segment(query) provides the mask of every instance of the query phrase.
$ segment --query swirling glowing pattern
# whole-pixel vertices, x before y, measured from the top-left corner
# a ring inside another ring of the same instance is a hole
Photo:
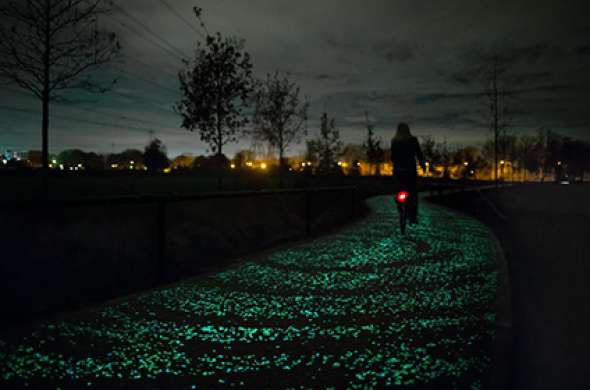
[[[494,318],[493,304],[496,291],[496,250],[487,229],[475,220],[429,204],[423,206],[420,213],[421,224],[410,228],[407,237],[400,237],[393,197],[379,197],[368,200],[373,213],[364,220],[335,234],[249,261],[213,276],[201,277],[57,320],[45,322],[23,336],[4,337],[0,342],[0,374],[6,383],[20,386],[75,387],[224,388],[228,387],[285,388],[355,388],[428,385],[436,387],[480,388],[488,365]]]

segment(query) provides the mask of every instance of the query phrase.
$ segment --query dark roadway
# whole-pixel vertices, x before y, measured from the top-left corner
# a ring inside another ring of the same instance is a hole
[[[588,373],[590,362],[590,206],[590,184],[566,185],[546,184],[525,186],[481,193],[451,195],[436,202],[459,208],[475,215],[492,227],[503,247],[509,264],[512,288],[513,336],[511,381],[513,389],[590,389],[590,377]]]

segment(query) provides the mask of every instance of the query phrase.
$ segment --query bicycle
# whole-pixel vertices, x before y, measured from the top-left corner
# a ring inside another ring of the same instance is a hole
[[[405,235],[406,230],[407,218],[407,202],[409,199],[409,192],[405,190],[401,190],[397,192],[395,197],[400,219],[400,230],[402,235]]]

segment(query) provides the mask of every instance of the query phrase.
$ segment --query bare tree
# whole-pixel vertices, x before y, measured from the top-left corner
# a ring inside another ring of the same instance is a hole
[[[372,166],[376,166],[376,175],[380,176],[381,172],[380,169],[380,165],[384,159],[384,152],[381,146],[381,139],[375,136],[375,128],[374,124],[370,122],[368,112],[365,111],[367,134],[365,141],[362,145],[368,162]]]
[[[427,176],[430,174],[430,169],[431,165],[438,164],[440,163],[441,158],[435,139],[430,135],[422,137],[421,144],[421,148],[427,164],[426,167],[426,172],[423,173]]]
[[[510,125],[510,112],[508,99],[510,94],[507,88],[506,80],[510,62],[510,58],[499,53],[498,50],[494,50],[489,54],[481,55],[481,75],[484,86],[483,94],[486,108],[485,118],[493,134],[494,146],[494,180],[498,182],[498,166],[500,151],[500,140],[506,140],[506,132]],[[506,155],[506,144],[502,142],[502,153]]]
[[[309,158],[318,162],[317,172],[321,174],[333,174],[338,168],[336,160],[341,155],[342,149],[342,143],[340,139],[340,134],[335,125],[335,118],[329,118],[327,111],[323,113],[320,119],[320,135],[315,139],[307,142],[308,153]]]
[[[254,131],[259,138],[267,142],[279,152],[279,167],[281,174],[285,167],[285,153],[288,147],[294,143],[300,141],[302,137],[306,135],[307,131],[305,124],[307,120],[307,111],[310,104],[300,98],[300,88],[286,77],[281,77],[277,71],[272,75],[268,74],[266,80],[258,83],[254,96],[255,111],[254,116]]]
[[[503,155],[506,148],[501,144],[511,123],[510,99],[515,91],[510,90],[511,84],[516,82],[510,72],[517,59],[518,51],[509,47],[493,47],[489,49],[480,48],[475,50],[470,50],[464,53],[468,63],[462,71],[452,74],[452,80],[461,85],[478,84],[477,90],[473,95],[481,98],[480,101],[483,105],[482,120],[492,133],[493,149],[491,154],[493,159],[493,179],[498,182],[498,169],[501,152]]]
[[[91,77],[90,72],[110,62],[120,52],[120,46],[115,34],[98,29],[97,18],[111,11],[103,5],[104,0],[19,0],[5,2],[0,7],[0,15],[4,20],[0,28],[0,77],[28,91],[42,102],[42,164],[46,179],[49,165],[48,149],[49,109],[50,101],[66,100],[61,94],[64,90],[77,89],[93,92],[105,92],[112,83],[99,82]]]

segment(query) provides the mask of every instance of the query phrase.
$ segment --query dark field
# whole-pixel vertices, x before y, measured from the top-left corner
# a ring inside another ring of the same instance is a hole
[[[301,174],[286,175],[281,182],[277,175],[252,172],[228,174],[223,177],[220,185],[216,176],[200,174],[169,174],[151,175],[140,172],[106,172],[102,173],[78,173],[66,174],[54,173],[49,180],[49,199],[64,199],[96,197],[133,196],[150,194],[161,195],[205,193],[206,192],[256,190],[266,189],[295,188],[352,185],[364,185],[364,183],[389,182],[391,178],[351,177],[340,176],[330,177],[308,177]],[[26,175],[13,173],[0,173],[0,182],[4,190],[0,192],[0,200],[5,201],[37,199],[42,195],[42,182],[41,177],[33,172]]]
[[[39,316],[67,308],[71,309],[148,288],[155,284],[184,278],[188,276],[226,267],[237,257],[292,240],[303,239],[306,234],[306,210],[304,194],[260,196],[235,199],[212,199],[169,204],[166,209],[166,256],[164,280],[157,273],[157,204],[98,205],[61,208],[17,209],[3,208],[0,214],[0,233],[2,241],[0,301],[9,320],[17,321],[34,316]],[[317,234],[353,220],[351,192],[333,193],[314,193],[311,199],[312,233]],[[362,215],[364,204],[360,196],[356,201],[357,216]],[[152,181],[147,177],[145,182],[135,183],[143,189]],[[170,180],[178,188],[185,182]],[[167,178],[152,178],[157,183]],[[85,177],[81,182],[92,183]],[[67,183],[79,187],[80,183]]]
[[[217,177],[209,175],[188,174],[160,175],[151,175],[140,172],[106,172],[104,173],[55,173],[49,179],[49,197],[55,199],[87,197],[122,196],[149,194],[180,194],[219,191],[254,190],[265,188],[278,188],[280,183],[277,177],[273,176],[253,173],[249,175],[227,175],[222,180],[220,188]],[[8,189],[0,194],[0,199],[5,200],[37,199],[41,193],[42,185],[41,177],[32,172],[28,175],[16,174],[0,174],[0,179],[3,188]],[[284,182],[285,187],[303,187],[305,183],[303,176],[287,178]]]
[[[151,175],[142,173],[116,172],[106,172],[102,173],[56,173],[49,178],[49,199],[62,199],[123,196],[133,196],[151,194],[157,195],[190,194],[225,191],[234,191],[291,188],[342,186],[357,186],[364,197],[391,192],[392,178],[385,176],[380,177],[362,176],[309,176],[299,173],[285,176],[281,181],[277,175],[255,172],[235,173],[224,175],[220,187],[217,177],[200,174],[189,174]],[[43,194],[41,177],[33,172],[25,175],[16,173],[0,172],[0,202],[20,200],[37,199]],[[479,184],[475,181],[462,182],[453,180],[447,181],[436,179],[420,179],[418,185],[423,187],[432,184],[436,185],[451,186]]]
[[[501,242],[508,260],[512,287],[513,326],[512,385],[513,389],[587,389],[590,385],[587,369],[590,365],[590,232],[590,184],[560,185],[549,184],[524,186],[497,192],[484,192],[482,198],[476,194],[460,194],[439,198],[438,202],[470,212],[491,226]]]

